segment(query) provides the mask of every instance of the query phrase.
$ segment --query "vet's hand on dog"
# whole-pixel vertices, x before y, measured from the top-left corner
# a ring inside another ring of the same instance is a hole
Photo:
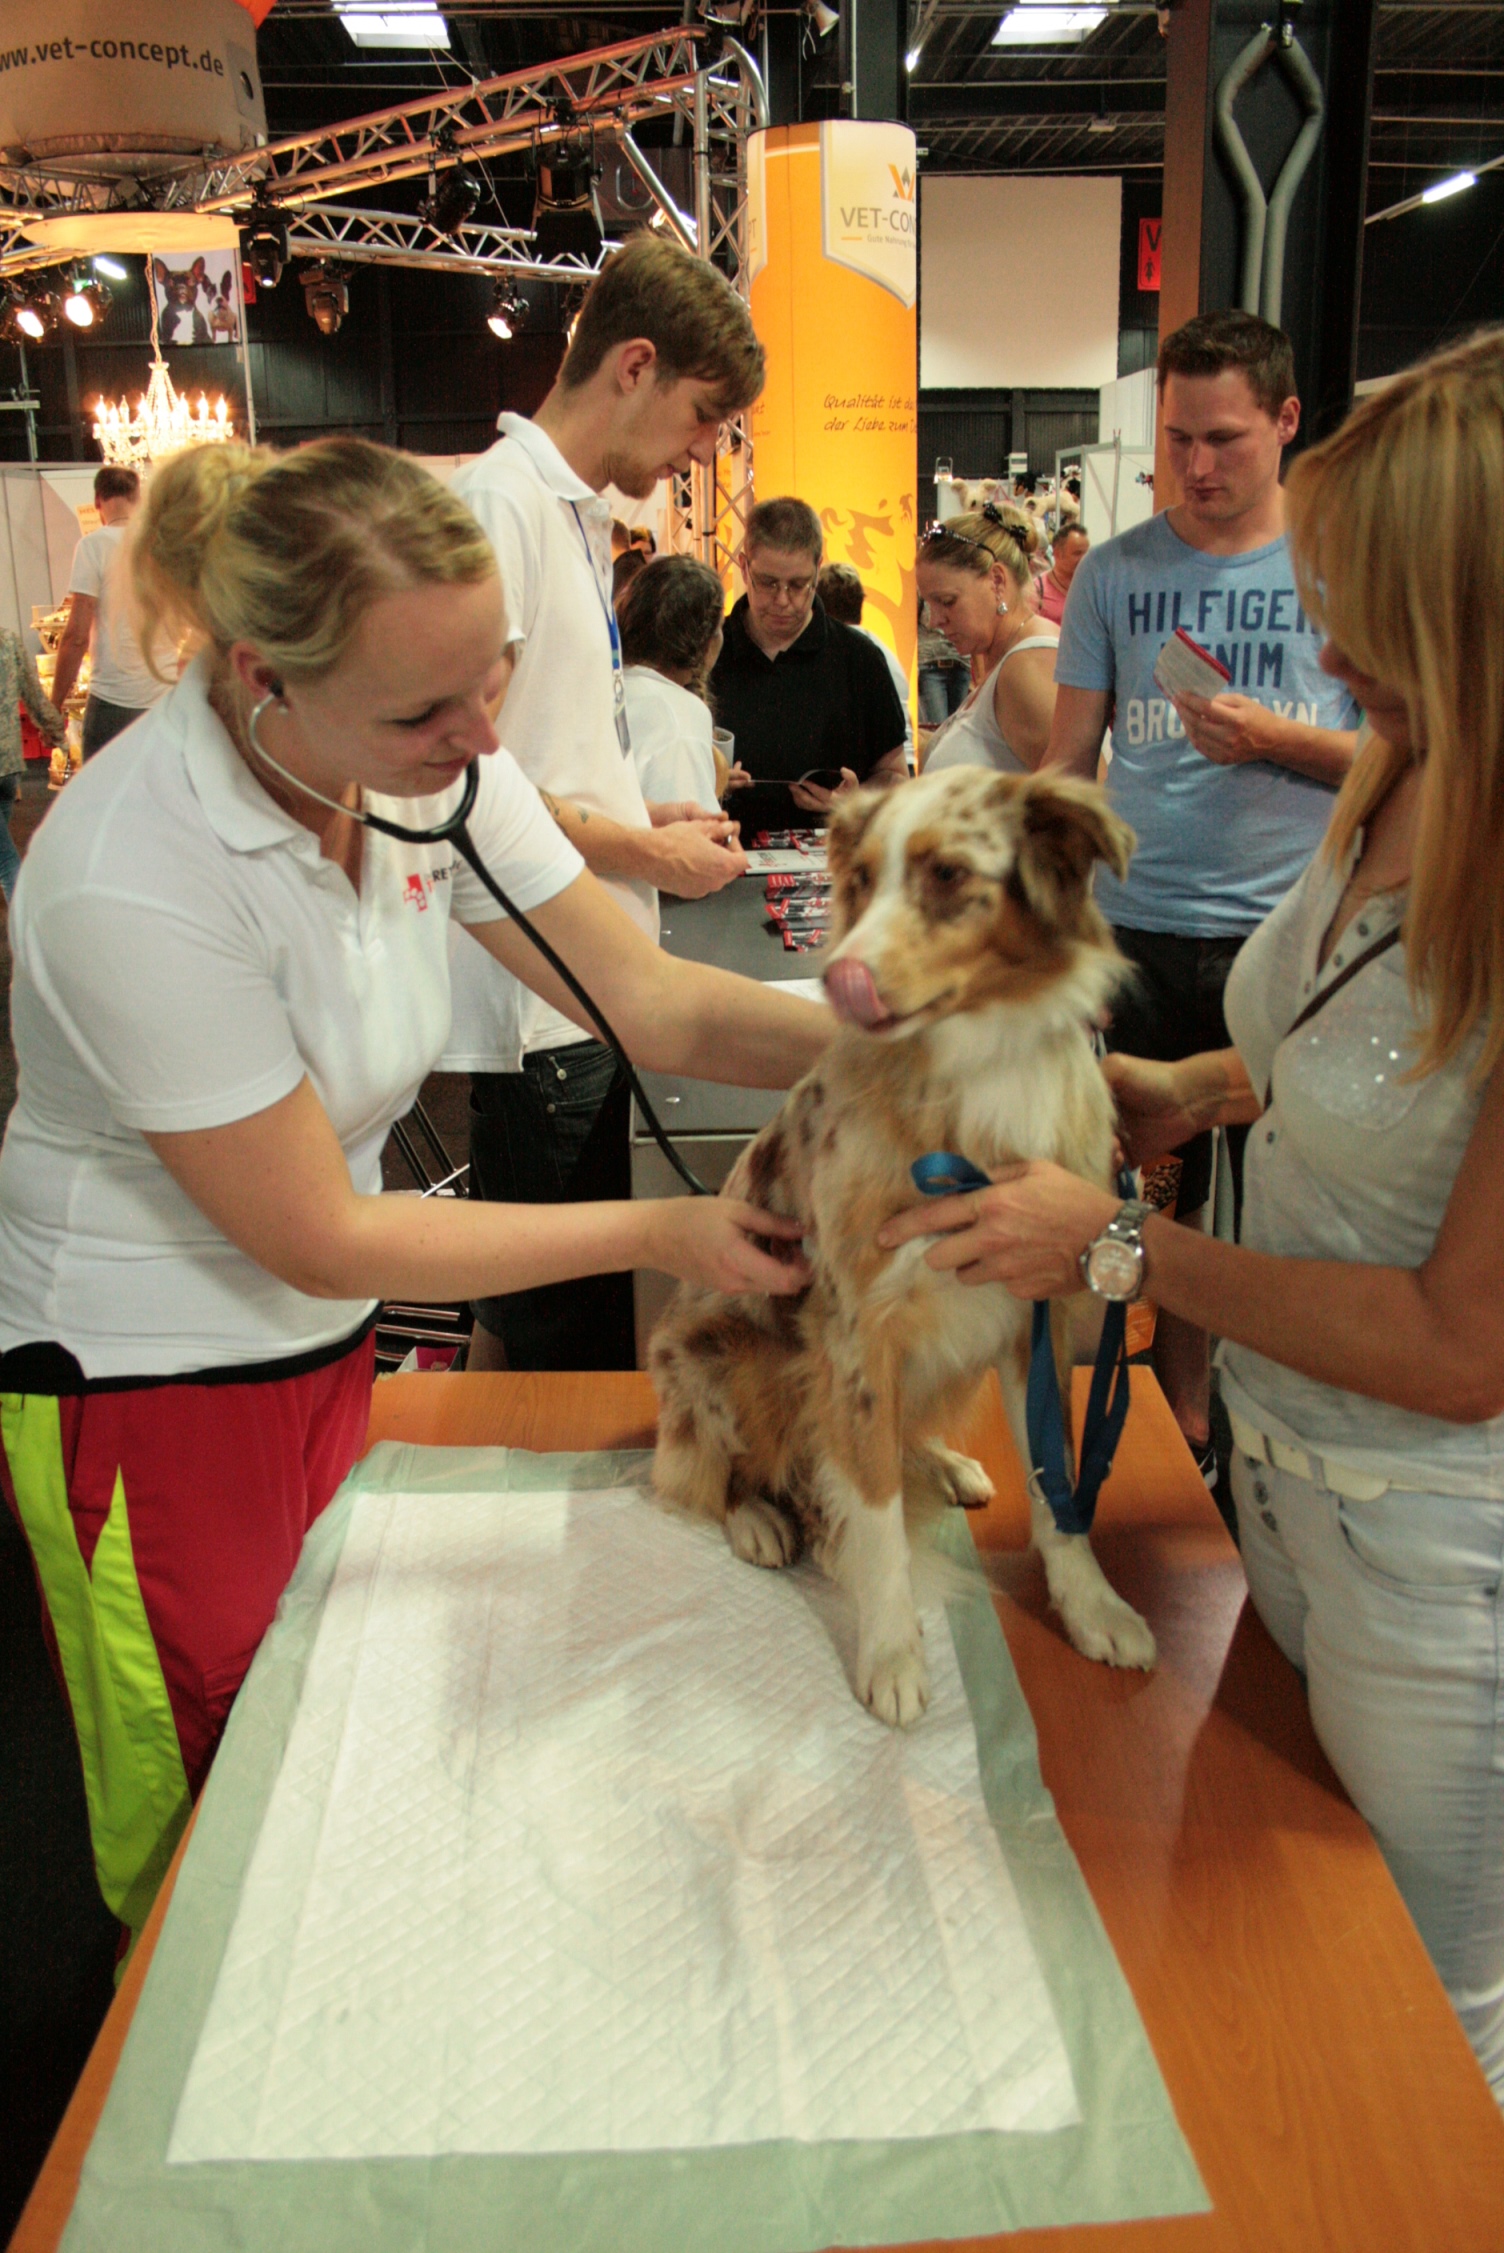
[[[1053,1163],[1029,1162],[998,1168],[991,1188],[918,1203],[895,1216],[877,1232],[877,1244],[888,1250],[919,1237],[938,1234],[944,1239],[926,1253],[926,1264],[938,1271],[953,1271],[964,1285],[1001,1284],[1016,1298],[1028,1300],[1068,1295],[1081,1289],[1078,1255],[1111,1221],[1121,1201]]]
[[[725,1293],[756,1292],[771,1295],[791,1295],[808,1287],[813,1275],[797,1246],[806,1231],[804,1222],[767,1213],[749,1204],[720,1196],[662,1199],[649,1208],[652,1248],[649,1264],[677,1278]],[[755,1239],[779,1239],[790,1246],[786,1256],[775,1256],[763,1250]]]

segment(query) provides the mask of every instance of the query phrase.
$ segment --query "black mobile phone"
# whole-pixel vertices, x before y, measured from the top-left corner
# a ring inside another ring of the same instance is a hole
[[[833,768],[815,768],[795,778],[753,778],[752,787],[762,789],[792,790],[797,784],[807,784],[830,790],[838,789],[843,779],[841,770]],[[733,803],[736,793],[728,794]]]

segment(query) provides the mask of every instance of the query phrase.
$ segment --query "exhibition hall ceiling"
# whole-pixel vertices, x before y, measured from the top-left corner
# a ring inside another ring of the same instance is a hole
[[[994,43],[1008,0],[916,0],[910,27],[923,26],[909,83],[909,111],[930,173],[1099,172],[1152,182],[1163,164],[1165,50],[1154,6],[1123,0],[1075,12],[1101,19],[1071,46],[1030,40],[1017,8],[1009,45]],[[590,13],[574,13],[543,0],[480,0],[442,13],[451,44],[447,53],[356,47],[328,0],[279,0],[258,36],[270,128],[280,134],[411,98],[438,85],[515,69],[683,21],[683,11],[656,0],[619,0]],[[1370,209],[1379,209],[1443,177],[1504,154],[1504,0],[1382,0],[1369,182]],[[496,166],[497,190],[506,202],[510,177],[521,187],[523,163]],[[755,47],[755,11],[742,1],[738,34]]]

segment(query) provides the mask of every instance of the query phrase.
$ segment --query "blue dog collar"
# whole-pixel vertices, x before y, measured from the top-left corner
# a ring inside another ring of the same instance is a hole
[[[925,1196],[935,1197],[988,1188],[992,1185],[988,1175],[957,1153],[938,1151],[924,1154],[913,1163],[910,1170],[915,1187]]]

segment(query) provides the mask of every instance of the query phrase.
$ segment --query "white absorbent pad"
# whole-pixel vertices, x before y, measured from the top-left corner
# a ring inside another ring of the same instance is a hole
[[[634,1490],[359,1495],[173,2129],[169,2162],[640,2151],[1060,2129],[1080,2120],[1068,2059],[1008,1870],[984,1807],[973,1727],[943,1606],[924,1616],[933,1701],[913,1730],[891,1733],[855,1702],[831,1633],[829,1592],[806,1571],[766,1574],[735,1560],[718,1528],[664,1513]]]

